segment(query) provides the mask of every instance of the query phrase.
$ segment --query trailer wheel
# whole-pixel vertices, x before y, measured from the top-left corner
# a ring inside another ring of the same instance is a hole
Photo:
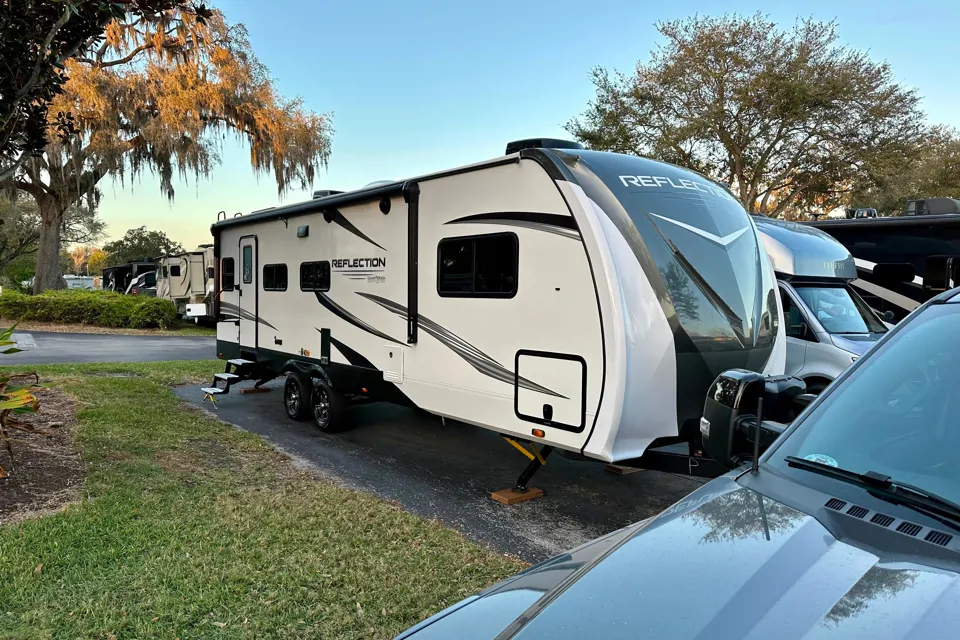
[[[334,432],[342,429],[344,425],[343,415],[346,407],[346,400],[343,395],[332,388],[322,379],[318,379],[313,389],[311,400],[311,410],[316,426],[323,432]]]
[[[287,375],[284,387],[284,393],[283,398],[285,411],[289,418],[300,421],[306,419],[309,415],[310,385],[310,381],[296,374],[292,373]]]

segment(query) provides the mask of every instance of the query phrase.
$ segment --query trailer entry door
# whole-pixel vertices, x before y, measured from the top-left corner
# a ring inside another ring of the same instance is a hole
[[[240,273],[239,298],[239,342],[241,347],[255,350],[257,346],[258,283],[257,252],[257,241],[255,236],[246,236],[240,239]]]
[[[518,418],[552,428],[580,433],[585,427],[586,389],[586,361],[579,355],[526,350],[519,350],[516,355],[514,388],[515,392],[515,412]]]

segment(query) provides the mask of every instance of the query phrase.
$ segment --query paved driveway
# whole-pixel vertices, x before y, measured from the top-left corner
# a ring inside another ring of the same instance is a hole
[[[12,334],[22,352],[0,357],[0,365],[80,363],[87,362],[136,362],[211,359],[216,358],[214,337],[198,336],[141,336],[40,332],[19,332]]]
[[[297,423],[287,419],[282,406],[282,386],[279,380],[266,385],[272,392],[245,396],[235,392],[219,397],[217,410],[202,401],[202,394],[197,387],[178,387],[177,395],[250,432],[261,434],[300,463],[342,484],[397,502],[406,510],[427,518],[436,518],[473,539],[534,562],[661,511],[700,485],[700,481],[647,470],[621,476],[605,473],[603,464],[571,460],[555,454],[529,485],[545,490],[545,497],[513,506],[497,504],[488,497],[491,491],[511,487],[528,461],[493,432],[448,420],[445,427],[439,419],[411,409],[384,404],[361,405],[350,409],[351,430],[328,435],[318,431],[310,422]]]

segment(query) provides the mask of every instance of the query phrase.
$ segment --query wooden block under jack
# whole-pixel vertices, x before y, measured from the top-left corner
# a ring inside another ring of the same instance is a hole
[[[505,489],[493,492],[489,495],[492,499],[503,504],[511,505],[542,497],[544,494],[543,490],[529,486],[525,492],[518,492],[514,489]]]
[[[606,472],[618,475],[624,475],[642,471],[642,469],[611,464],[605,464],[605,470]]]
[[[244,388],[240,390],[240,394],[262,393],[269,392],[272,390],[270,388],[260,387],[254,387],[250,388]]]

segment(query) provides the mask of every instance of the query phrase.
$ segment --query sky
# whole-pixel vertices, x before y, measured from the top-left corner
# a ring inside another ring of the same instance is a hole
[[[221,9],[230,22],[246,24],[253,49],[270,71],[281,94],[301,98],[311,111],[331,114],[335,130],[329,167],[318,176],[313,189],[351,190],[377,180],[398,180],[503,155],[507,141],[537,136],[570,138],[563,125],[584,111],[594,94],[588,73],[597,66],[629,72],[661,42],[654,23],[696,15],[763,12],[784,26],[798,18],[796,3],[786,1],[676,0],[646,9],[643,3],[606,0],[405,0],[325,0],[208,0],[206,4]],[[900,0],[806,0],[802,15],[821,20],[838,19],[841,42],[889,62],[898,81],[919,91],[930,121],[960,126],[960,84],[958,80],[960,3],[955,0],[917,0],[907,5]],[[101,211],[110,240],[139,225],[162,230],[188,248],[211,240],[209,229],[221,209],[231,214],[309,199],[309,191],[292,191],[280,200],[272,176],[254,176],[246,148],[228,137],[224,142],[222,162],[206,180],[176,183],[176,198],[172,204],[161,195],[158,181],[149,175],[132,184],[103,180]]]

